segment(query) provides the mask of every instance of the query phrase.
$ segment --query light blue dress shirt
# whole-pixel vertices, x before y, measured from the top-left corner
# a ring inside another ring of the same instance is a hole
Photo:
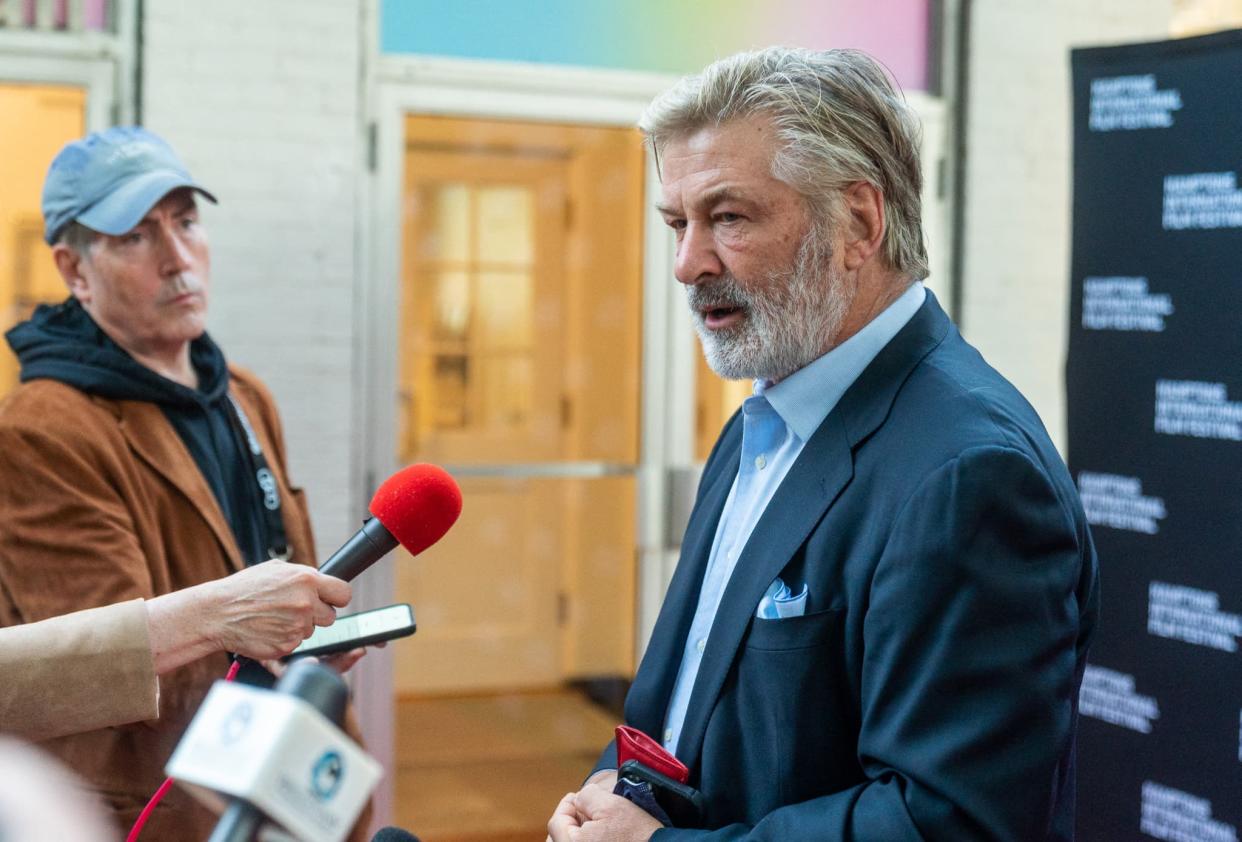
[[[914,315],[927,296],[923,285],[916,281],[904,294],[848,340],[774,386],[756,380],[754,392],[742,405],[742,444],[739,470],[724,506],[712,546],[695,613],[668,708],[661,743],[675,754],[689,702],[717,610],[737,561],[755,525],[805,445],[842,396],[875,357]]]

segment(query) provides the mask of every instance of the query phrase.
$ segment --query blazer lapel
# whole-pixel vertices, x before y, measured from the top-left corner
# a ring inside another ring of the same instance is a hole
[[[658,735],[662,730],[667,707],[682,658],[682,650],[696,609],[698,598],[720,516],[737,473],[741,441],[741,420],[726,429],[718,450],[704,474],[700,498],[693,511],[682,544],[682,551],[659,614],[647,649],[626,701],[626,721],[650,735]]]
[[[769,585],[777,577],[853,476],[853,449],[883,423],[900,388],[911,371],[948,334],[951,324],[930,290],[922,307],[863,372],[812,436],[769,503],[742,551],[716,614],[693,689],[676,755],[691,768],[699,761],[708,720],[758,604]],[[682,646],[694,609],[694,602],[676,608],[688,615],[675,643]],[[705,538],[709,552],[720,513],[718,509]],[[701,583],[704,558],[693,583]],[[680,647],[672,653],[680,664]]]
[[[145,402],[125,400],[117,402],[120,409],[120,429],[135,453],[153,470],[162,476],[190,501],[192,506],[207,522],[234,570],[240,570],[244,566],[231,529],[214,495],[190,454],[157,405]]]
[[[695,682],[676,754],[688,767],[697,763],[710,713],[736,655],[738,646],[764,593],[852,477],[853,466],[849,443],[840,421],[831,413],[807,444],[774,495],[743,549],[718,608]]]

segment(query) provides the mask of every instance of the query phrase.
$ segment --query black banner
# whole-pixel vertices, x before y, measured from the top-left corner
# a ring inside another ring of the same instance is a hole
[[[1074,188],[1071,314],[1067,371],[1069,465],[1079,487],[1101,560],[1102,619],[1080,695],[1078,838],[1084,842],[1148,839],[1237,842],[1242,823],[1242,448],[1242,30],[1177,41],[1074,51]]]

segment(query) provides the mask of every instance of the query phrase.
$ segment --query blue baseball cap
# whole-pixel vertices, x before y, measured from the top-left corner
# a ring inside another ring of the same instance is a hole
[[[141,127],[113,127],[67,144],[52,161],[43,187],[42,208],[45,225],[44,238],[49,245],[54,244],[67,225],[74,221],[101,233],[116,236],[132,230],[156,203],[174,189],[191,188],[215,204],[216,198],[192,178],[172,148],[160,137]]]

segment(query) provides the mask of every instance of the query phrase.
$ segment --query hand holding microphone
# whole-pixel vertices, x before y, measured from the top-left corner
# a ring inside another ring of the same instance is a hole
[[[251,567],[227,577],[150,599],[145,602],[152,653],[157,674],[163,674],[213,652],[234,652],[257,660],[275,658],[287,654],[319,625],[330,625],[335,617],[335,609],[348,604],[352,595],[350,585],[306,566],[275,560]]]
[[[347,606],[352,596],[350,584],[303,565],[274,560],[253,567],[215,583],[221,587],[214,616],[209,620],[216,642],[221,649],[256,659],[269,659],[285,655],[313,632],[315,626],[329,626],[335,621],[335,609]]]
[[[219,580],[147,600],[148,622],[157,673],[162,674],[213,652],[231,651],[256,660],[270,660],[287,655],[318,626],[332,625],[336,609],[347,605],[353,593],[347,583],[399,544],[414,556],[439,540],[457,520],[462,506],[460,489],[449,474],[435,465],[414,464],[394,474],[381,485],[370,502],[371,519],[317,571],[306,566],[277,561],[266,562]]]

